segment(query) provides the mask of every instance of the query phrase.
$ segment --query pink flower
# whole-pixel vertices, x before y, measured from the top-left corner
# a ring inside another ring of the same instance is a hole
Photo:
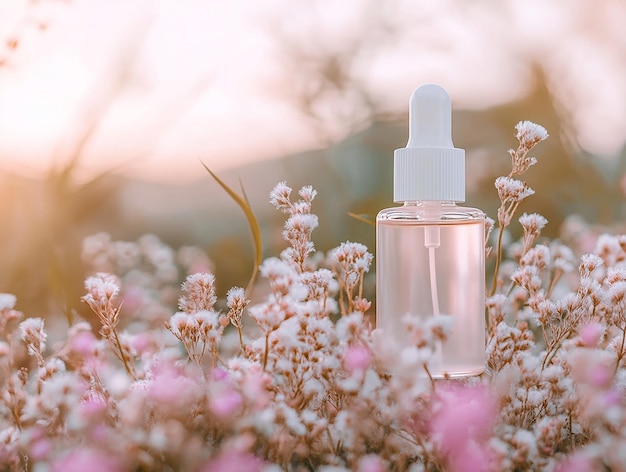
[[[30,430],[23,438],[27,440],[27,448],[30,458],[34,461],[43,461],[48,459],[53,448],[53,444],[46,436],[46,431],[44,427],[38,426],[34,426]]]
[[[230,417],[234,413],[241,407],[243,400],[239,393],[229,388],[212,396],[209,401],[209,408],[215,415],[222,419]]]
[[[132,338],[132,347],[139,355],[150,352],[150,349],[153,343],[151,337],[146,333],[140,333]]]
[[[230,375],[232,383],[237,387],[237,389],[247,401],[247,403],[251,403],[255,409],[262,409],[269,403],[270,399],[269,387],[273,381],[268,373],[264,372],[260,364],[250,363],[234,357],[229,364]]]
[[[98,450],[86,448],[81,448],[72,451],[59,459],[55,460],[51,465],[51,472],[82,472],[86,471],[93,472],[113,472],[122,471],[123,468],[113,455]]]
[[[149,397],[155,401],[164,404],[170,404],[172,408],[189,406],[195,399],[199,390],[197,384],[190,378],[186,376],[178,369],[174,365],[161,364],[155,372],[155,376],[150,384],[148,392]]]
[[[491,458],[486,444],[477,444],[476,442],[470,441],[464,447],[462,452],[454,453],[449,456],[449,470],[453,472],[486,472],[492,470],[490,466]]]
[[[81,403],[79,411],[80,411],[81,415],[87,418],[91,418],[97,416],[106,412],[108,406],[105,400],[98,396],[90,396],[89,398]]]
[[[219,368],[214,368],[211,372],[211,376],[213,380],[218,381],[223,381],[228,379],[228,373],[227,371],[223,369],[218,367]]]
[[[200,470],[200,472],[232,472],[236,471],[249,472],[260,472],[263,468],[263,461],[257,457],[249,453],[241,452],[225,452],[208,461]]]
[[[89,434],[91,441],[97,444],[99,443],[101,444],[105,442],[108,438],[111,431],[109,427],[104,424],[94,424],[89,432]]]
[[[121,306],[125,313],[130,314],[134,314],[138,312],[146,302],[145,298],[144,291],[141,287],[131,286],[123,292],[122,298],[122,302]]]
[[[604,328],[600,324],[591,322],[585,324],[580,327],[578,333],[581,341],[584,346],[589,347],[596,347],[604,332]]]
[[[357,371],[363,371],[369,366],[371,358],[370,352],[366,348],[362,346],[352,346],[347,349],[344,355],[343,359],[343,363],[344,367],[347,371],[351,373]]]
[[[48,458],[52,450],[52,443],[47,439],[40,439],[33,442],[30,447],[29,454],[31,460],[36,461],[40,461],[44,460]]]
[[[557,464],[558,465],[554,468],[554,472],[592,472],[598,469],[593,464],[592,459],[579,452],[576,452],[566,458]]]
[[[589,383],[592,385],[600,388],[607,387],[610,385],[613,379],[613,375],[605,365],[599,365],[594,368],[590,369],[589,374]]]
[[[363,456],[359,459],[357,467],[357,472],[383,472],[387,469],[382,459],[378,455],[372,454],[367,455]]]
[[[70,345],[72,350],[77,353],[85,357],[91,357],[94,353],[96,348],[97,340],[91,331],[81,331],[71,338]]]
[[[488,470],[489,456],[487,448],[487,443],[490,436],[495,418],[495,405],[488,389],[483,386],[471,386],[450,383],[442,385],[437,389],[439,396],[436,412],[430,422],[430,429],[437,444],[443,455],[447,460],[450,470],[462,470],[473,471]]]
[[[618,391],[614,389],[607,391],[604,395],[604,402],[606,407],[616,406],[620,404],[622,400],[622,394]]]

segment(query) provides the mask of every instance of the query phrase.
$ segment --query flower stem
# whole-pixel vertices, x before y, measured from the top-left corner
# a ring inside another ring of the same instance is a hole
[[[267,332],[265,336],[265,349],[263,359],[263,370],[265,371],[266,369],[268,357],[269,345],[269,334],[271,333]]]
[[[499,231],[496,250],[496,262],[491,290],[490,291],[489,296],[494,296],[497,286],[498,275],[502,257],[502,242],[504,230],[504,227],[501,223],[499,226]]]
[[[240,326],[237,326],[238,335],[240,344],[242,351],[244,354],[245,356],[245,346],[243,340],[242,334],[242,330]]]
[[[123,352],[123,349],[116,330],[113,326],[111,330],[113,333],[116,347],[119,353],[119,357],[122,361],[124,365],[126,372],[133,380],[137,380],[135,376],[131,369],[127,359]]]

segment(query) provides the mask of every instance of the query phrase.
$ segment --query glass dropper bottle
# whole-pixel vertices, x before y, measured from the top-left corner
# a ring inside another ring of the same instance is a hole
[[[376,269],[377,275],[376,324],[384,339],[401,347],[409,345],[402,318],[407,315],[417,317],[425,322],[430,318],[444,314],[453,316],[452,331],[445,342],[438,344],[429,369],[431,376],[436,378],[473,376],[482,373],[485,367],[485,277],[484,258],[485,214],[480,210],[456,205],[465,200],[465,151],[454,147],[451,137],[451,101],[446,91],[438,85],[428,84],[416,89],[410,100],[410,132],[407,147],[394,151],[394,201],[402,206],[381,210],[377,216]]]

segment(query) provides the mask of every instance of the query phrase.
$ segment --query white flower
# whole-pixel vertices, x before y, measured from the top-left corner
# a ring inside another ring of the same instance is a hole
[[[517,131],[516,137],[521,144],[526,147],[529,148],[542,141],[548,138],[549,136],[546,130],[543,126],[537,124],[530,121],[520,121],[515,127]]]
[[[6,459],[9,451],[11,452],[15,451],[19,448],[20,432],[16,427],[12,426],[8,426],[0,431],[0,444],[2,444],[3,452],[6,455],[3,455],[3,459]]]
[[[179,309],[189,314],[204,310],[211,310],[217,300],[215,288],[215,276],[210,273],[196,273],[188,276],[182,286],[183,295],[179,298]]]
[[[287,185],[285,181],[281,181],[275,186],[270,193],[270,203],[280,210],[284,212],[288,212],[291,207],[290,196],[292,189]]]
[[[623,261],[626,257],[626,235],[617,236],[608,234],[603,234],[598,237],[594,251],[594,253],[600,256],[605,262],[607,266],[613,266],[620,261]]]
[[[584,254],[581,258],[581,262],[579,268],[580,274],[584,277],[588,276],[597,268],[604,264],[602,258],[594,254]]]
[[[45,368],[49,371],[54,373],[58,372],[62,372],[66,371],[66,366],[64,362],[60,359],[56,357],[52,357],[46,361]]]
[[[202,310],[190,316],[195,319],[198,325],[198,329],[202,332],[206,333],[212,337],[214,336],[213,331],[219,331],[220,335],[222,328],[220,324],[219,317],[219,313],[212,311]]]
[[[180,340],[183,335],[187,329],[188,314],[182,312],[178,312],[171,316],[167,325],[172,334]]]
[[[29,318],[20,323],[19,327],[21,332],[21,338],[27,345],[29,355],[35,356],[41,360],[46,347],[47,335],[44,329],[44,320],[41,318]]]
[[[276,257],[270,257],[265,259],[259,268],[261,276],[265,278],[272,279],[280,277],[294,277],[296,275],[292,266],[284,260],[280,259]]]
[[[525,213],[520,216],[519,221],[523,228],[530,233],[539,233],[545,226],[548,222],[546,218],[541,215],[537,213],[533,213],[529,214]]]
[[[95,300],[111,299],[116,297],[119,292],[119,288],[116,277],[110,274],[103,273],[99,273],[94,276],[88,277],[85,281],[84,285],[88,293],[84,298],[90,297],[88,298]]]
[[[613,308],[620,308],[625,301],[626,297],[626,281],[620,281],[612,284],[611,285],[607,292],[607,298]]]
[[[367,251],[367,247],[364,244],[347,241],[340,244],[340,246],[332,250],[330,254],[330,258],[337,263],[348,274],[355,272],[359,273],[368,272],[371,263],[373,259],[373,255]]]
[[[236,303],[240,303],[245,300],[245,292],[243,288],[239,287],[232,287],[227,293],[227,305],[229,308],[234,306]]]
[[[495,179],[495,187],[497,188],[499,197],[501,201],[509,200],[515,202],[521,201],[529,196],[534,194],[535,192],[532,188],[528,187],[524,182],[508,177],[502,176]]]
[[[550,251],[548,247],[541,244],[529,249],[520,260],[520,267],[529,266],[535,266],[540,269],[542,269],[550,263]]]
[[[16,303],[16,296],[12,294],[4,293],[0,293],[0,311],[8,310],[12,310],[14,307]]]
[[[569,247],[562,244],[552,244],[550,247],[551,251],[551,255],[552,263],[555,269],[561,270],[564,272],[570,272],[574,270],[574,265],[576,258],[573,252]]]
[[[288,314],[278,304],[260,304],[249,309],[249,314],[258,324],[261,330],[266,334],[277,329],[286,318]]]
[[[317,191],[313,189],[314,188],[310,185],[302,187],[299,191],[299,194],[303,201],[309,204],[311,203],[317,194]]]
[[[285,229],[283,234],[285,239],[290,242],[298,237],[298,235],[308,236],[314,229],[318,227],[318,219],[317,215],[311,214],[297,214],[290,217],[285,224]]]

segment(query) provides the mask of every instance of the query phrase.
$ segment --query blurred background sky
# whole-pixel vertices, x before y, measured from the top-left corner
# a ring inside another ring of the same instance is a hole
[[[406,103],[414,87],[425,82],[438,82],[448,89],[457,109],[485,109],[523,97],[535,87],[539,68],[567,126],[551,133],[567,132],[575,143],[591,153],[611,157],[620,153],[626,138],[626,8],[624,0],[472,0],[409,1],[395,0],[233,0],[226,2],[203,0],[0,0],[0,32],[4,50],[0,50],[0,162],[3,169],[31,176],[40,175],[81,148],[81,172],[91,173],[111,168],[142,179],[183,182],[204,176],[198,164],[199,157],[216,170],[326,145],[368,126],[378,115],[406,113]]]
[[[527,211],[540,211],[549,218],[548,235],[558,235],[563,222],[574,213],[589,223],[614,224],[625,219],[623,174],[626,166],[626,1],[622,0],[263,0],[0,0],[0,217],[8,229],[0,234],[0,291],[16,292],[38,309],[50,309],[51,286],[57,286],[57,306],[79,296],[81,279],[80,240],[99,230],[128,241],[151,231],[173,246],[194,244],[208,251],[225,286],[240,282],[249,264],[233,262],[252,255],[244,216],[201,167],[200,159],[236,188],[240,179],[263,226],[266,255],[275,255],[284,245],[280,237],[281,218],[266,201],[273,184],[285,179],[294,187],[311,183],[321,192],[315,206],[322,224],[315,234],[317,246],[325,250],[348,238],[374,246],[373,228],[346,216],[347,211],[372,215],[392,203],[393,149],[406,144],[408,98],[415,88],[425,82],[438,82],[448,90],[453,100],[453,137],[456,146],[467,148],[468,203],[486,210],[494,218],[498,202],[492,179],[509,170],[508,148],[516,146],[513,125],[527,118],[545,126],[552,137],[537,148],[538,165],[528,175],[528,183],[537,190]]]

